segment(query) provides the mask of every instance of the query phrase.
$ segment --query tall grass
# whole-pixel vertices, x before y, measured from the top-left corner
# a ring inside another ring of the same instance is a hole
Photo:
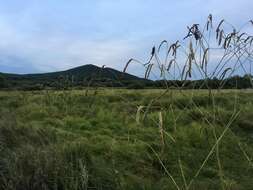
[[[249,26],[252,32],[252,21],[248,22],[238,29],[223,18],[214,29],[213,16],[210,14],[205,25],[201,28],[200,24],[194,24],[190,27],[187,27],[188,31],[187,35],[183,39],[183,41],[176,41],[175,43],[169,44],[167,40],[163,40],[157,48],[155,46],[152,48],[151,55],[147,62],[143,63],[135,59],[130,59],[124,69],[124,73],[132,62],[143,65],[145,72],[145,78],[149,78],[152,73],[152,79],[158,79],[164,82],[165,93],[150,101],[145,112],[145,116],[151,107],[152,107],[156,100],[170,92],[171,100],[174,91],[167,81],[175,81],[173,87],[179,90],[182,96],[187,96],[183,89],[188,80],[196,80],[201,79],[204,81],[200,88],[204,86],[208,89],[208,95],[209,103],[211,107],[209,111],[204,113],[201,110],[202,105],[198,105],[194,100],[196,96],[194,92],[182,108],[190,108],[195,110],[205,123],[213,129],[213,133],[215,140],[214,144],[205,158],[200,164],[198,169],[188,182],[185,178],[180,158],[178,160],[184,184],[183,189],[191,189],[193,184],[196,180],[214,152],[216,152],[216,159],[219,170],[220,182],[220,188],[224,190],[229,188],[226,182],[220,155],[220,145],[223,138],[230,129],[231,125],[237,120],[241,110],[237,108],[239,103],[237,98],[229,100],[233,104],[234,110],[222,131],[219,135],[216,128],[218,114],[216,109],[220,106],[217,99],[220,95],[220,91],[226,83],[228,78],[235,75],[246,75],[250,77],[248,79],[252,85],[251,69],[252,59],[252,44],[253,40],[252,36],[249,32]],[[211,89],[209,82],[210,79],[219,79],[218,91]],[[161,137],[161,146],[164,146],[162,122],[161,112],[159,112],[159,120],[158,125],[160,129]],[[167,169],[156,152],[151,148],[160,162],[166,173],[169,173]],[[169,106],[173,114],[177,102],[171,101]],[[177,189],[181,189],[175,182],[173,176],[168,175]],[[165,105],[161,104],[159,109],[163,110]],[[181,81],[181,87],[176,81]],[[248,156],[245,155],[246,159],[249,160]],[[244,154],[243,149],[241,153]]]

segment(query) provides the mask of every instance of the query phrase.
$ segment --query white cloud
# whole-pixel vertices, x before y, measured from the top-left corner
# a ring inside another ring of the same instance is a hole
[[[19,65],[28,66],[23,62],[30,62],[37,71],[42,72],[65,69],[85,64],[93,64],[101,66],[105,64],[106,65],[120,69],[124,68],[121,64],[126,62],[129,56],[133,55],[136,50],[136,46],[131,41],[110,39],[101,41],[97,40],[76,39],[75,37],[67,36],[48,36],[32,37],[28,35],[21,34],[14,28],[3,22],[0,22],[0,35],[2,39],[0,46],[0,50],[8,55],[8,57],[18,57],[22,58],[22,62],[12,62],[14,68]],[[5,62],[2,58],[0,65],[10,64],[10,60]]]
[[[44,72],[60,70],[86,64],[106,65],[118,69],[122,69],[129,58],[133,57],[145,61],[150,54],[150,50],[154,44],[159,44],[159,42],[165,39],[171,42],[182,39],[187,31],[186,26],[192,23],[204,23],[208,14],[213,13],[216,21],[223,17],[230,21],[236,25],[248,20],[251,15],[253,5],[253,1],[249,0],[241,0],[240,3],[236,0],[186,0],[174,1],[160,0],[156,1],[146,0],[137,1],[133,0],[126,1],[120,0],[100,1],[102,0],[86,1],[53,1],[49,0],[41,1],[26,1],[25,5],[21,5],[19,0],[9,0],[13,2],[1,2],[0,13],[0,53],[3,57],[0,61],[0,72],[6,66],[13,67],[13,72],[32,72]],[[143,73],[133,65],[129,71],[136,74]],[[24,69],[17,70],[23,65]]]

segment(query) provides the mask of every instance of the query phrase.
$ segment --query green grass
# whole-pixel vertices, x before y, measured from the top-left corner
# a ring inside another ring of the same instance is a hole
[[[213,101],[209,99],[208,92],[203,90],[170,91],[159,99],[153,102],[145,117],[143,112],[140,113],[141,121],[138,125],[136,121],[136,113],[138,106],[146,106],[155,98],[161,94],[163,90],[147,90],[101,89],[94,93],[93,89],[85,97],[85,91],[0,92],[0,189],[6,190],[11,189],[23,190],[36,189],[146,189],[223,189],[239,190],[253,189],[252,179],[253,175],[253,91],[229,91],[214,92]],[[158,124],[160,110],[162,114],[162,120],[164,132],[164,146],[162,142]],[[228,127],[218,144],[218,148],[214,145],[224,130]],[[202,167],[201,166],[214,146],[213,152]],[[229,126],[230,118],[237,113],[238,115]],[[195,175],[200,168],[199,175]],[[142,111],[146,112],[147,106]]]

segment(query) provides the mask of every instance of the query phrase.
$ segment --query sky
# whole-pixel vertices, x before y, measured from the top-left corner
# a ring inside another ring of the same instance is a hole
[[[105,65],[122,71],[126,62],[133,57],[143,61],[147,59],[150,54],[150,49],[165,39],[172,42],[183,38],[187,32],[186,26],[195,23],[204,23],[210,12],[213,16],[215,21],[224,18],[235,25],[241,26],[240,24],[252,19],[253,1],[249,0],[149,0],[39,0],[0,0],[0,72],[17,73],[35,73],[59,71],[86,64],[92,64],[100,66]],[[128,72],[139,75],[138,69],[133,66]]]

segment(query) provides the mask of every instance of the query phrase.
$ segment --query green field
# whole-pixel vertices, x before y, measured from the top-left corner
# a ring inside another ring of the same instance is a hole
[[[146,189],[178,189],[183,190],[190,189],[203,190],[210,189],[253,190],[253,91],[226,90],[219,92],[215,91],[210,95],[208,91],[202,90],[167,90],[145,90],[99,89],[87,91],[68,91],[0,92],[0,190],[59,189]]]

